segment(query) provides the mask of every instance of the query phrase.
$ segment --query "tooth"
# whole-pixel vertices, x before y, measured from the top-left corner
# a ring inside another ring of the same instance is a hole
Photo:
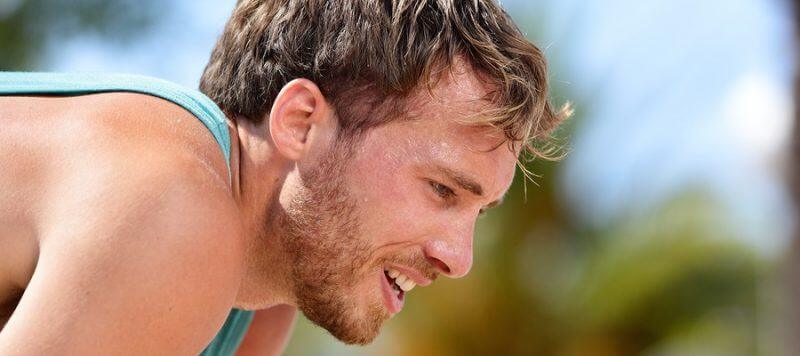
[[[408,280],[408,277],[402,274],[398,274],[398,277],[392,277],[396,279],[394,281],[398,286],[402,286],[403,283],[407,280]]]
[[[407,292],[411,290],[415,287],[416,284],[412,281],[410,279],[406,279],[404,283],[400,284],[399,285],[401,289],[405,292]]]
[[[388,273],[389,277],[394,278],[398,278],[396,277],[401,273],[393,269],[388,269]]]

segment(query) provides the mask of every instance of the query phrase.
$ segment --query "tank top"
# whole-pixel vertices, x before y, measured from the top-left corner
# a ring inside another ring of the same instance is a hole
[[[118,92],[129,92],[149,95],[164,99],[182,107],[194,115],[212,134],[224,155],[230,178],[230,138],[224,114],[214,102],[198,91],[163,80],[142,76],[122,74],[78,73],[46,73],[0,72],[0,95],[48,95],[71,96],[99,93]],[[212,341],[201,354],[205,356],[233,355],[239,346],[253,318],[253,312],[233,308],[228,316],[223,326]]]

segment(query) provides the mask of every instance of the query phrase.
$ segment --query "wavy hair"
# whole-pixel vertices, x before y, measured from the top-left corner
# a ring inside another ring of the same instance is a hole
[[[556,110],[548,98],[546,59],[541,51],[525,37],[510,17],[498,4],[490,0],[240,0],[215,47],[201,80],[200,89],[226,111],[257,123],[264,119],[281,88],[292,79],[305,78],[315,82],[336,110],[342,135],[352,135],[400,118],[407,98],[418,88],[428,87],[459,58],[463,58],[478,72],[491,90],[488,99],[492,104],[487,111],[464,120],[472,124],[493,126],[503,130],[509,142],[522,145],[530,157],[558,158],[559,152],[551,134],[570,113],[568,105]]]

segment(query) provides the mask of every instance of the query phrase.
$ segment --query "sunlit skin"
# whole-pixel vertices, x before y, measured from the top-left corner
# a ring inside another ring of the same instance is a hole
[[[489,153],[476,153],[462,144],[465,136],[481,137],[479,132],[470,132],[463,127],[444,123],[425,124],[426,119],[407,123],[390,124],[375,130],[367,138],[352,163],[351,175],[346,176],[352,195],[359,203],[362,238],[369,239],[373,257],[365,264],[374,268],[348,293],[361,301],[357,305],[368,305],[376,299],[383,305],[381,290],[384,278],[383,269],[394,268],[402,271],[424,287],[440,274],[451,277],[460,277],[467,274],[472,264],[472,238],[475,220],[479,213],[501,197],[507,188],[513,174],[514,157],[505,146]],[[469,181],[483,194],[478,195],[459,184],[454,176],[462,182]],[[480,149],[487,151],[497,146],[496,142],[484,142]],[[375,261],[385,257],[390,260],[379,264]],[[368,313],[362,307],[353,313]],[[414,132],[422,133],[415,136],[407,136]],[[389,314],[398,312],[390,309]]]
[[[462,66],[441,81],[432,93],[422,90],[412,101],[405,118],[371,130],[355,144],[355,150],[344,163],[343,174],[328,178],[340,180],[355,208],[358,232],[353,238],[363,244],[368,254],[362,264],[367,270],[353,271],[347,280],[358,279],[353,286],[330,286],[327,294],[354,302],[352,307],[338,311],[352,319],[377,317],[374,305],[382,305],[387,316],[400,310],[385,305],[382,287],[384,268],[394,268],[403,271],[420,285],[427,285],[440,274],[459,278],[469,272],[472,262],[472,237],[476,218],[481,211],[498,204],[513,178],[517,153],[509,149],[501,132],[484,127],[467,126],[457,121],[486,109],[488,104],[481,99],[487,91],[471,72]],[[283,171],[286,178],[280,182],[277,209],[284,210],[303,187],[303,177],[310,174],[323,163],[335,143],[336,118],[332,109],[313,83],[298,79],[286,86],[279,96],[269,118],[271,136],[262,138],[270,143],[259,141],[239,144],[243,147],[265,148],[258,153],[244,149],[250,157],[271,154],[272,158],[251,160],[268,163],[259,168],[266,172]],[[291,279],[289,271],[283,270],[284,275],[263,272],[275,265],[288,266],[286,246],[277,246],[280,239],[268,235],[281,235],[274,224],[262,231],[264,247],[254,249],[256,270],[248,274],[239,299],[242,306],[256,308],[273,303],[278,293],[297,298],[292,292],[260,287]],[[348,256],[324,255],[314,265],[336,265],[336,258],[354,259],[358,252],[348,252]],[[257,232],[263,219],[254,219],[249,230]],[[252,210],[273,205],[268,202],[252,206]],[[281,212],[265,211],[257,215],[268,216]],[[348,340],[352,342],[368,342],[371,338]],[[322,236],[312,243],[325,243]],[[262,184],[255,188],[269,191]],[[240,130],[259,130],[240,126]],[[260,169],[243,167],[247,171]],[[288,303],[297,305],[296,299]],[[270,176],[266,173],[255,177]]]
[[[196,353],[213,337],[231,306],[260,310],[240,353],[280,352],[289,336],[296,305],[306,313],[330,314],[343,320],[332,333],[348,342],[367,343],[375,337],[383,320],[400,310],[386,298],[384,269],[396,268],[424,286],[440,275],[456,278],[467,274],[472,264],[472,235],[479,212],[499,203],[513,180],[517,153],[499,131],[458,122],[490,106],[481,99],[487,92],[470,68],[460,64],[429,93],[423,89],[411,98],[405,118],[370,130],[351,145],[347,156],[337,151],[337,116],[315,83],[298,78],[285,86],[261,125],[230,117],[232,188],[226,184],[228,172],[212,138],[193,117],[165,101],[134,94],[107,94],[68,98],[0,97],[0,114],[7,126],[0,152],[9,152],[2,161],[3,167],[20,167],[0,172],[2,202],[0,222],[0,261],[14,261],[15,271],[2,262],[0,268],[0,303],[15,311],[0,335],[0,351],[17,350],[33,353],[57,350],[123,352],[167,351]],[[342,198],[353,229],[339,235],[334,223],[315,226],[322,232],[294,239],[282,221],[305,216],[300,201],[314,190],[313,179],[337,184],[336,198]],[[359,265],[342,267],[349,257],[296,249],[305,243],[363,252]],[[303,302],[302,284],[343,302],[341,310]],[[298,279],[331,267],[344,282],[321,286],[312,278]],[[337,176],[326,176],[318,171],[336,157]],[[185,184],[174,197],[169,189],[176,181]],[[44,341],[40,344],[26,343],[32,332]],[[76,219],[50,210],[81,212]],[[312,254],[315,259],[299,266],[292,263]],[[52,130],[54,120],[73,131]],[[127,281],[142,281],[133,292]],[[37,142],[30,150],[21,149],[25,142]],[[76,134],[93,139],[89,141],[73,139]],[[101,186],[115,187],[95,194]]]

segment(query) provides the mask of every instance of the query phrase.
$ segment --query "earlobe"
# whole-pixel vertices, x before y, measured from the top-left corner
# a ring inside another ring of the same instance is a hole
[[[313,128],[321,123],[328,108],[324,97],[316,84],[306,79],[295,79],[286,84],[276,97],[269,115],[269,128],[271,137],[278,152],[288,159],[295,161],[300,160],[307,152],[309,145],[308,139]]]

